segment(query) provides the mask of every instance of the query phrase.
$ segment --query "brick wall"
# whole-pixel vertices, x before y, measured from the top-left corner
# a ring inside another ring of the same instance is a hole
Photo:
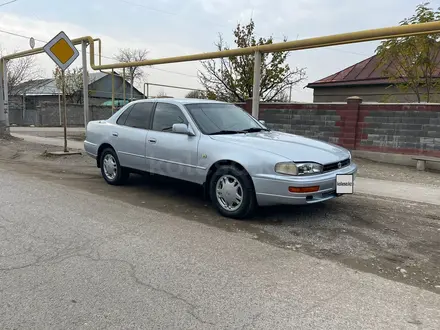
[[[360,150],[404,154],[420,154],[440,157],[440,104],[397,104],[363,103],[359,97],[348,98],[346,103],[333,103],[325,104],[321,103],[299,104],[273,103],[260,103],[259,119],[265,120],[269,128],[305,136],[337,144],[352,150]],[[250,101],[238,105],[251,113],[252,105]]]

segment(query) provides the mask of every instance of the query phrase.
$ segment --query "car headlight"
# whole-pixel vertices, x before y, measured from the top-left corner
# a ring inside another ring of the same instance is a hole
[[[276,172],[282,174],[299,176],[302,175],[306,175],[322,173],[323,167],[321,164],[313,163],[300,163],[287,162],[283,163],[280,163],[276,164],[275,169]]]

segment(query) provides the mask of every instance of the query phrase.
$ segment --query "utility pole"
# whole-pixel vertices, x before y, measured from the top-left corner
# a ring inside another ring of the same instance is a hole
[[[6,121],[4,104],[4,100],[3,96],[4,94],[3,81],[3,61],[1,58],[0,63],[0,137],[5,135],[8,133],[7,128]]]
[[[126,75],[125,68],[123,68],[123,76],[122,74],[123,82],[123,103],[125,106],[126,96]]]
[[[82,41],[82,62],[83,70],[82,68],[83,82],[83,95],[84,117],[84,128],[87,129],[87,125],[90,120],[92,120],[89,107],[89,89],[88,91],[89,83],[87,65],[87,52],[86,54],[87,47],[87,43],[84,41]]]
[[[134,78],[134,72],[135,68],[131,67],[130,68],[130,72],[131,76],[130,81],[131,86],[130,87],[130,99],[131,97],[130,101],[133,101],[133,88],[134,80],[133,82]]]
[[[258,119],[259,115],[259,111],[260,91],[261,67],[261,53],[258,51],[255,52],[254,61],[254,73],[253,77],[252,106],[252,116],[257,119]]]

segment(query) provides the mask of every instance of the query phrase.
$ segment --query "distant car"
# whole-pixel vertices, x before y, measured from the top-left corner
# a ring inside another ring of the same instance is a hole
[[[119,110],[107,120],[92,121],[88,123],[84,145],[86,152],[97,160],[97,165],[107,183],[114,185],[124,184],[130,173],[152,173],[201,184],[218,211],[224,216],[234,218],[246,218],[259,206],[282,204],[307,204],[325,201],[338,196],[336,186],[337,175],[344,174],[353,177],[358,168],[351,160],[351,153],[342,147],[312,139],[268,129],[265,125],[234,104],[208,100],[192,99],[166,99],[135,100]]]

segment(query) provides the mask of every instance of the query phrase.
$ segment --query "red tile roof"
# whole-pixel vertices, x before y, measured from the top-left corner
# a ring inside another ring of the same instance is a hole
[[[379,67],[378,56],[374,55],[341,71],[307,85],[308,88],[321,87],[359,85],[390,84],[389,80],[383,74],[384,68]]]

